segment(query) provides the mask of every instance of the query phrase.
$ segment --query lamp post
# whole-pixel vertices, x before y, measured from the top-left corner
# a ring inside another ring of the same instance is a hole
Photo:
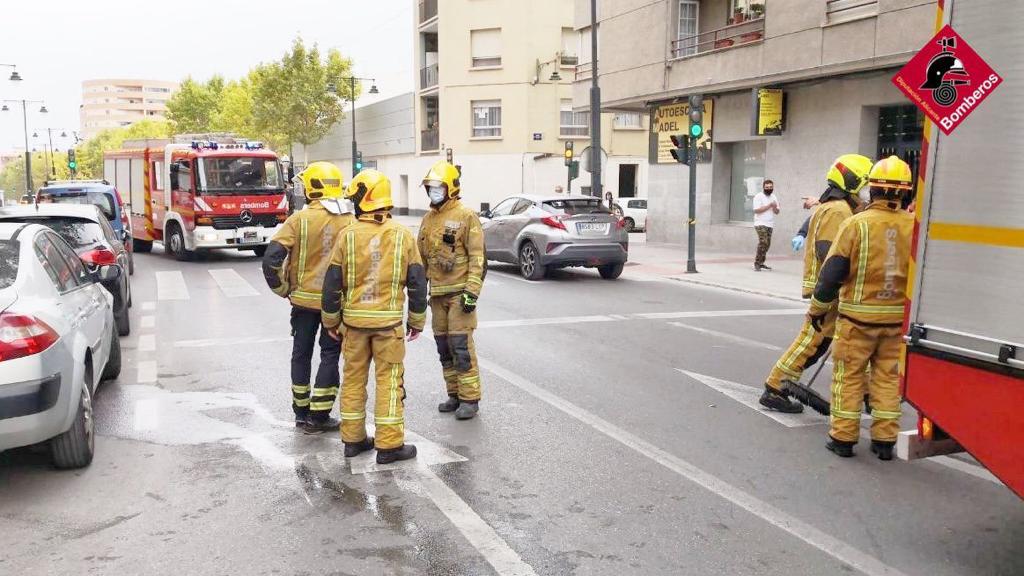
[[[0,63],[0,66],[7,67],[11,67],[13,70],[8,80],[17,82],[22,80],[22,78],[16,69],[16,65],[10,64],[4,64]]]
[[[591,184],[592,191],[599,201],[602,197],[601,134],[601,99],[598,74],[597,4],[597,0],[591,0],[590,4],[591,10],[591,50],[592,72],[592,83],[590,91],[591,119],[591,144],[590,148]]]
[[[57,175],[55,158],[54,155],[56,151],[53,142],[53,132],[58,130],[62,131],[59,135],[60,138],[68,138],[67,130],[60,128],[51,128],[49,127],[45,129],[48,137],[50,154],[50,170],[51,178],[56,179]],[[33,134],[33,138],[37,135]]]
[[[350,85],[350,101],[352,105],[352,109],[351,113],[352,119],[351,160],[352,164],[352,177],[354,178],[357,173],[357,157],[358,153],[356,136],[355,85],[356,81],[367,81],[371,82],[371,87],[368,94],[378,94],[379,92],[375,84],[375,79],[369,78],[361,78],[352,76],[340,78],[341,80],[348,81]],[[328,84],[328,91],[337,94],[337,86],[333,84]]]
[[[23,114],[24,141],[25,145],[25,167],[26,189],[26,194],[32,194],[31,151],[29,146],[27,122],[27,103],[37,103],[41,104],[39,111],[41,113],[48,113],[44,103],[37,100],[23,100],[3,100],[4,103],[0,111],[6,112],[10,110],[6,103],[20,103],[22,108]],[[12,74],[12,79],[15,79],[15,74]],[[20,80],[20,75],[16,78]]]

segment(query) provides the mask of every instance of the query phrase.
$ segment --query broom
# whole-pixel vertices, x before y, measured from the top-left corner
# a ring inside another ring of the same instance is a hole
[[[829,416],[831,411],[830,408],[830,403],[812,388],[814,382],[825,365],[831,353],[830,349],[821,360],[808,384],[787,380],[785,384],[790,393],[802,404],[823,415]]]

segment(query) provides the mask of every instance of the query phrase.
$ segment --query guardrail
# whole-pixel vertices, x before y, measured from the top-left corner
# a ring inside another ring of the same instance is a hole
[[[420,89],[424,90],[438,85],[438,64],[434,64],[429,66],[425,67],[420,70]]]
[[[764,33],[764,17],[749,20],[714,30],[704,32],[680,38],[671,42],[671,53],[673,58],[685,58],[716,50],[726,49],[759,41],[763,39]]]
[[[440,149],[439,130],[435,129],[430,130],[425,130],[421,131],[421,151],[434,151]]]

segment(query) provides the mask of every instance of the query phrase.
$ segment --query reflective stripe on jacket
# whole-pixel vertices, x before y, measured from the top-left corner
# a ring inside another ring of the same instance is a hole
[[[808,226],[805,247],[802,292],[803,298],[810,298],[816,285],[821,265],[824,261],[831,244],[835,241],[842,223],[853,215],[852,209],[846,201],[837,199],[820,204],[813,212]]]

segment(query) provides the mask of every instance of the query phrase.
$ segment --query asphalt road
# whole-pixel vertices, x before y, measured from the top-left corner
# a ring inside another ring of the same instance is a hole
[[[418,461],[379,471],[367,457],[346,463],[336,435],[308,436],[295,431],[290,420],[288,305],[264,287],[256,258],[225,251],[198,262],[176,263],[158,252],[136,257],[132,335],[124,339],[125,367],[121,378],[99,388],[97,458],[86,471],[58,472],[35,450],[0,454],[0,574],[507,575],[791,575],[844,574],[1011,575],[1024,573],[1024,503],[969,461],[880,462],[868,453],[865,433],[856,458],[842,461],[825,450],[826,422],[815,415],[772,417],[752,406],[767,370],[800,325],[799,304],[644,277],[609,282],[590,271],[566,271],[540,283],[524,282],[508,266],[491,269],[482,295],[477,343],[484,376],[480,418],[465,423],[435,412],[445,390],[430,335],[407,347],[407,433],[422,453]],[[914,416],[908,408],[903,428],[913,427]]]

